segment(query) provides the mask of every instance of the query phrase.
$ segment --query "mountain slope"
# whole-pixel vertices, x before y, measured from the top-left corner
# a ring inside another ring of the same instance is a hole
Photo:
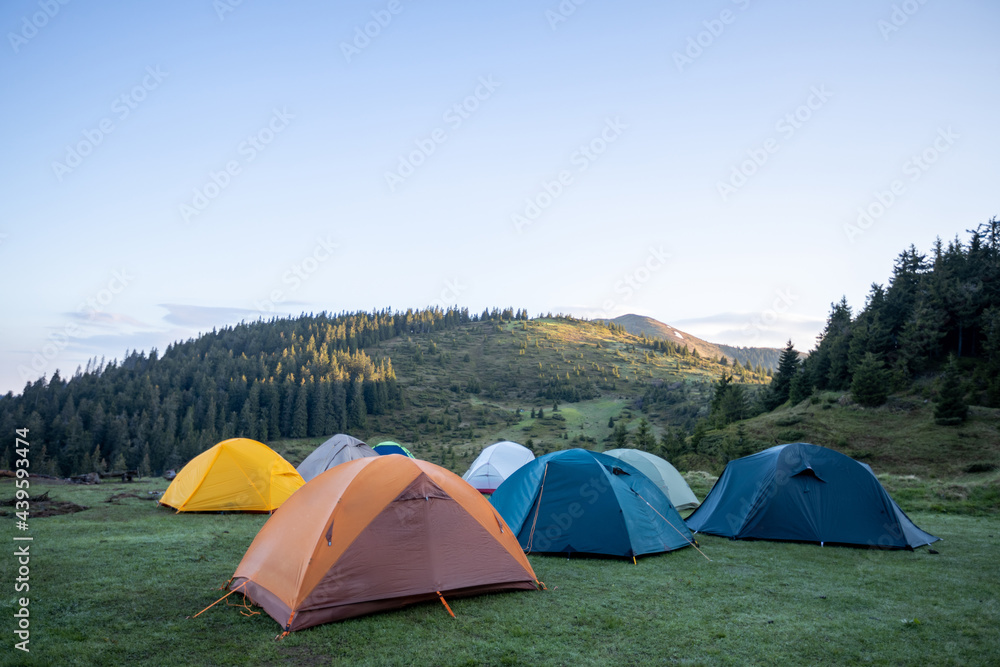
[[[781,352],[778,348],[737,347],[709,342],[682,331],[652,318],[633,314],[628,314],[609,320],[602,320],[619,325],[633,335],[644,335],[648,338],[657,338],[670,341],[697,350],[699,354],[707,358],[726,356],[730,360],[735,359],[745,366],[749,363],[752,367],[759,363],[766,369],[776,369]]]

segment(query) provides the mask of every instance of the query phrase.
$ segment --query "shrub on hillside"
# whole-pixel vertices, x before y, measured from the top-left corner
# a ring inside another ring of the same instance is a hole
[[[968,413],[968,406],[965,400],[965,393],[963,389],[959,369],[954,357],[951,357],[941,381],[934,412],[935,423],[939,425],[951,426],[960,424],[966,420]]]
[[[888,396],[889,382],[888,373],[884,370],[882,361],[875,354],[868,352],[855,370],[851,385],[852,398],[859,404],[866,407],[874,407],[884,404]]]

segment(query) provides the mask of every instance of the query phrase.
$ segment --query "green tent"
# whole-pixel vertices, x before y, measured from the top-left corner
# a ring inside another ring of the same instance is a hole
[[[687,483],[677,470],[668,462],[662,458],[641,450],[626,448],[609,450],[604,453],[626,462],[637,468],[659,487],[667,496],[678,511],[697,508],[700,504],[697,498]]]
[[[386,441],[374,446],[373,450],[380,455],[397,454],[409,457],[410,458],[416,458],[407,448],[393,441]]]

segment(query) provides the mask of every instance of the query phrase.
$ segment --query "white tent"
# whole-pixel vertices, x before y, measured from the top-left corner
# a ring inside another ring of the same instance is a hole
[[[482,493],[493,493],[500,484],[517,469],[535,459],[531,450],[519,444],[508,441],[502,441],[486,447],[473,463],[463,477],[468,483]]]
[[[678,511],[697,508],[700,503],[687,483],[676,469],[668,462],[662,458],[641,450],[623,448],[603,452],[606,454],[615,457],[632,465],[652,480],[667,496]]]
[[[346,434],[337,434],[320,445],[302,461],[297,470],[303,479],[307,482],[322,473],[340,463],[360,458],[376,456],[379,455],[364,442]]]

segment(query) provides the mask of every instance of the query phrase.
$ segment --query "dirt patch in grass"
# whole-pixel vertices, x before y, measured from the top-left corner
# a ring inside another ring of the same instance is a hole
[[[67,501],[54,500],[49,498],[49,492],[47,491],[41,495],[30,499],[30,518],[42,518],[67,514],[71,514],[89,509],[88,507],[80,505]],[[16,498],[11,498],[0,501],[0,506],[11,507],[15,506]],[[6,511],[2,511],[3,516],[10,513]]]
[[[968,499],[969,495],[969,490],[967,486],[958,484],[949,484],[941,488],[938,494],[943,500],[955,500],[964,501]]]
[[[33,503],[33,510],[30,515],[34,518],[41,518],[74,513],[84,511],[90,508],[67,501],[61,501],[53,500],[41,504]]]

